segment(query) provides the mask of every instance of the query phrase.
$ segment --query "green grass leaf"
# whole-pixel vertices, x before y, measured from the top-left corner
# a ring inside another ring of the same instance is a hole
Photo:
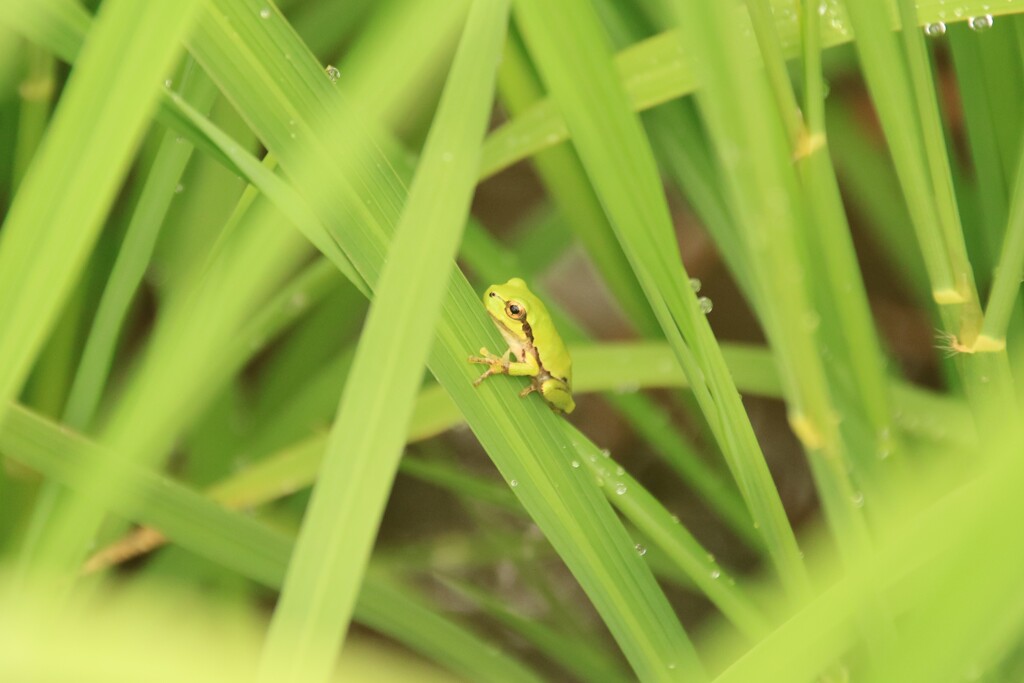
[[[375,295],[342,397],[327,449],[268,637],[260,671],[260,681],[318,681],[327,679],[344,636],[405,442],[402,427],[409,419],[429,348],[423,339],[440,309],[448,272],[437,264],[452,264],[476,182],[475,171],[492,101],[498,57],[504,41],[509,3],[476,2],[472,6],[442,98],[375,290]]]
[[[571,131],[575,145],[622,246],[644,290],[681,367],[690,379],[697,399],[762,534],[780,577],[797,595],[804,590],[807,580],[793,533],[734,384],[680,258],[669,213],[649,143],[631,109],[624,90],[611,67],[611,55],[595,16],[581,1],[553,10],[544,10],[539,2],[528,0],[517,6],[527,42],[540,66],[542,74]],[[565,35],[573,35],[577,49],[565,55],[561,47]]]
[[[117,0],[105,3],[56,109],[53,122],[4,222],[0,258],[0,414],[19,391],[42,344],[89,253],[155,103],[163,81],[180,49],[180,43],[201,3],[197,1],[138,3]],[[5,13],[19,15],[20,9],[7,7]]]
[[[451,277],[429,365],[507,480],[517,479],[516,494],[581,583],[633,665],[659,679],[672,675],[667,666],[687,645],[683,632],[648,570],[602,495],[591,484],[573,476],[564,453],[569,445],[558,435],[555,416],[538,401],[523,401],[501,381],[475,389],[470,385],[477,373],[466,361],[467,354],[484,343],[496,344],[498,335],[484,315],[479,300],[459,272]],[[386,241],[402,202],[401,186],[375,148],[368,150],[344,136],[315,136],[316,122],[332,132],[353,130],[353,124],[345,119],[330,125],[336,94],[312,58],[297,58],[304,53],[290,32],[277,22],[261,20],[257,12],[241,2],[218,2],[219,12],[206,16],[191,46],[195,55],[253,126],[315,208],[368,282],[375,282],[383,262]],[[345,165],[356,164],[361,170],[357,187]],[[294,102],[304,103],[302,112],[292,107]],[[283,69],[289,78],[274,78]],[[361,190],[374,187],[372,196]]]
[[[279,588],[283,582],[294,540],[241,514],[228,512],[216,503],[168,479],[127,464],[118,463],[119,476],[130,484],[121,494],[107,499],[112,511],[128,519],[156,527],[183,547],[271,588]],[[527,667],[486,644],[466,629],[426,608],[421,601],[372,574],[365,579],[355,613],[356,619],[407,644],[411,648],[473,679],[490,679],[500,675],[516,681],[539,680]],[[8,422],[0,433],[0,449],[13,458],[72,489],[84,490],[89,481],[82,474],[98,467],[97,459],[104,458],[98,445],[17,405],[10,408]]]

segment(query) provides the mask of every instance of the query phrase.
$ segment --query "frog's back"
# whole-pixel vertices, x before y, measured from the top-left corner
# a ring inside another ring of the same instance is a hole
[[[571,388],[572,375],[571,360],[567,349],[561,337],[557,332],[546,307],[538,298],[533,303],[527,321],[531,326],[534,346],[537,350],[540,363],[549,374],[564,381]]]

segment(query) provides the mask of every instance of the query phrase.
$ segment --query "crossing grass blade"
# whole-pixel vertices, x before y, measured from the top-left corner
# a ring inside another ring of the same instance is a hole
[[[190,0],[183,3],[159,2],[142,4],[113,1],[105,4],[63,93],[46,136],[4,223],[0,254],[0,414],[19,391],[36,356],[94,242],[155,102],[165,74],[180,51],[180,44],[201,2]],[[19,8],[6,7],[4,13],[20,14]],[[102,99],[93,94],[100,90],[106,91]],[[124,54],[136,55],[132,60],[123,59]],[[25,10],[26,17],[36,12]]]
[[[113,513],[158,528],[183,547],[270,588],[279,588],[283,582],[294,539],[262,525],[246,515],[228,512],[217,504],[167,478],[121,462],[117,467],[129,485],[120,495],[107,499]],[[413,650],[473,679],[488,680],[507,675],[510,680],[529,682],[539,679],[528,667],[487,644],[464,627],[429,610],[422,601],[371,573],[363,583],[355,619],[408,645]],[[82,473],[96,468],[102,449],[98,445],[17,405],[10,408],[8,422],[0,433],[0,451],[72,489],[83,490],[89,483]]]
[[[697,83],[691,58],[679,51],[679,29],[667,31],[633,45],[616,55],[615,66],[634,110],[642,111],[693,92]],[[549,98],[540,101],[492,133],[485,146],[481,176],[487,178],[521,160],[567,140],[568,130],[557,106]],[[1011,0],[1005,5],[991,7],[988,3],[973,0],[960,5],[962,16],[950,17],[940,2],[921,2],[918,9],[918,26],[940,21],[955,23],[966,22],[970,16],[990,14],[994,16],[1018,13],[1024,8],[1022,0]],[[797,22],[784,18],[793,16],[790,0],[776,0],[773,4],[775,16],[780,16],[777,26],[785,57],[792,58],[799,55],[800,37]],[[837,16],[830,10],[830,20],[822,26],[822,47],[826,48],[850,42],[853,37],[847,18]],[[884,13],[878,20],[890,29],[895,26]]]
[[[498,58],[505,36],[509,3],[474,2],[467,19],[460,44],[400,220],[395,231],[339,407],[327,449],[268,636],[260,668],[260,681],[320,681],[328,678],[344,636],[404,446],[403,426],[408,422],[429,348],[420,336],[430,336],[430,323],[439,311],[448,272],[436,264],[450,264],[455,256],[475,185],[479,152],[491,106]]]
[[[517,480],[516,494],[574,574],[633,665],[644,677],[656,680],[675,678],[692,666],[685,658],[692,648],[644,562],[633,550],[633,543],[599,491],[592,484],[573,475],[565,454],[569,446],[556,430],[557,417],[537,401],[522,401],[506,383],[496,382],[474,389],[471,384],[477,373],[466,361],[467,353],[485,343],[497,345],[497,333],[483,313],[479,299],[459,272],[451,276],[429,365],[507,480]],[[281,162],[283,168],[303,191],[368,282],[375,283],[404,192],[380,152],[336,133],[365,130],[366,122],[353,125],[350,115],[331,126],[332,112],[338,104],[332,85],[283,23],[261,19],[257,7],[236,0],[225,0],[203,18],[190,45],[193,53]],[[362,175],[355,191],[347,164],[357,164]],[[333,134],[316,136],[317,122]],[[292,107],[295,101],[304,103],[301,113]],[[374,161],[360,164],[364,154]],[[390,161],[401,167],[399,157]]]
[[[657,334],[658,325],[615,237],[574,150],[558,147],[540,153],[533,158],[533,163],[549,192],[558,211],[585,248],[619,303],[623,313],[643,336],[649,337]],[[515,116],[541,97],[543,93],[519,37],[513,32],[506,46],[499,83],[502,99],[511,115]]]
[[[756,523],[760,529],[780,579],[796,597],[806,592],[807,580],[794,535],[733,382],[680,259],[671,221],[650,145],[628,103],[626,95],[611,66],[611,54],[593,11],[582,2],[563,3],[557,8],[544,9],[539,2],[525,0],[516,6],[526,41],[570,129],[576,147],[619,240],[681,366],[690,379],[698,402]],[[577,49],[566,55],[561,47],[565,35],[574,35]]]
[[[142,280],[166,214],[185,167],[192,153],[192,146],[178,144],[176,135],[168,132],[164,135],[143,191],[101,299],[64,410],[64,421],[78,430],[90,425],[106,383],[117,341],[131,302]],[[201,112],[208,113],[216,93],[211,82],[190,61],[179,84],[183,97],[194,102]]]

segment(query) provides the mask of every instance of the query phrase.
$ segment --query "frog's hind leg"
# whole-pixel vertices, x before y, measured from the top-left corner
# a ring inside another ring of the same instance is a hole
[[[531,383],[520,392],[519,397],[524,398],[530,394],[536,391],[542,391],[535,381],[531,381]]]
[[[552,407],[565,413],[571,413],[575,408],[575,404],[570,391],[565,382],[559,379],[552,378],[546,380],[541,383],[540,390],[543,396]]]

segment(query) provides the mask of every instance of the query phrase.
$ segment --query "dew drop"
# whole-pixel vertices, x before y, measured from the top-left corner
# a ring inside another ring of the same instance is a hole
[[[259,16],[263,19],[268,19],[271,15],[271,11],[269,7],[263,7],[259,12]]]
[[[620,476],[624,475],[625,472],[623,467],[619,466],[616,469],[616,475]]]
[[[701,311],[706,315],[713,311],[713,303],[711,299],[705,296],[703,296],[698,299],[698,303]]]
[[[517,479],[511,479],[509,483],[510,487],[514,488],[518,486],[519,483]]]
[[[702,284],[701,280],[699,278],[691,277],[689,280],[690,287],[695,293],[700,291]]]
[[[711,578],[716,580],[720,578],[721,574],[720,570],[716,569],[709,574]]]
[[[668,662],[667,668],[670,670],[675,670],[677,666],[678,665],[674,662],[670,662],[669,664]]]
[[[610,457],[610,450],[606,448],[601,450],[601,455],[602,453],[603,457],[608,458]]]
[[[626,484],[620,482],[616,485],[615,490],[616,495],[622,495],[626,493],[627,489]]]
[[[183,192],[184,188],[184,184],[178,183],[180,184],[177,184],[174,190],[174,194],[179,194]]]
[[[971,30],[978,32],[984,31],[992,27],[993,23],[993,18],[991,14],[985,14],[985,15],[970,17],[968,20],[968,25]]]
[[[336,82],[340,77],[341,74],[339,69],[332,65],[328,65],[325,69],[326,73],[332,82]]]
[[[941,21],[930,23],[924,27],[924,34],[929,37],[938,37],[944,35],[947,29],[946,24]]]
[[[646,547],[641,544],[637,543],[635,547],[636,552],[641,556],[645,555],[647,551]]]
[[[578,469],[580,466],[580,464],[578,460],[573,460],[571,463],[571,467],[574,469]]]
[[[863,507],[864,503],[864,494],[859,491],[852,494],[851,501],[855,507],[859,508]]]
[[[165,88],[169,88],[168,89],[172,87],[173,83],[172,79],[169,78],[164,81],[164,84]]]

